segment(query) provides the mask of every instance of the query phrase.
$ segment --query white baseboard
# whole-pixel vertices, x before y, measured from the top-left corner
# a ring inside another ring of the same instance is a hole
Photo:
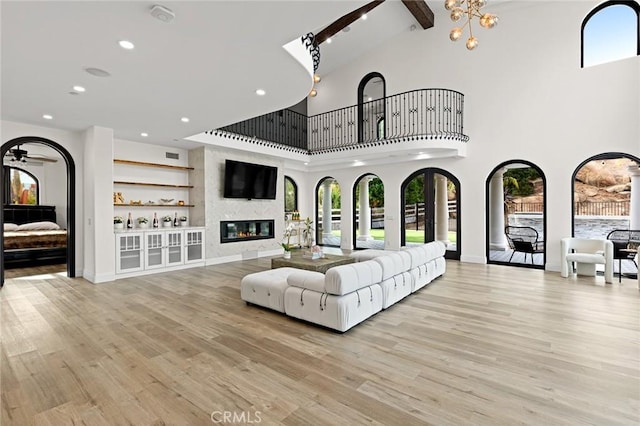
[[[462,262],[469,263],[474,263],[485,264],[487,263],[486,256],[475,256],[461,255],[460,261]]]
[[[115,274],[111,273],[105,274],[94,274],[87,271],[83,271],[81,275],[76,275],[82,277],[93,284],[97,284],[101,283],[114,281],[116,279]]]
[[[244,260],[248,258],[254,258],[268,257],[282,255],[283,249],[275,249],[273,250],[252,252],[250,257],[245,254],[247,253],[228,256],[224,256],[206,259],[206,266],[219,264],[232,262]]]

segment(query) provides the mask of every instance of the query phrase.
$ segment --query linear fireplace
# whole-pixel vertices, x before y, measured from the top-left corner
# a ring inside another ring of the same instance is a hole
[[[225,243],[243,241],[274,238],[274,220],[247,220],[243,221],[220,221],[220,233],[221,243]]]

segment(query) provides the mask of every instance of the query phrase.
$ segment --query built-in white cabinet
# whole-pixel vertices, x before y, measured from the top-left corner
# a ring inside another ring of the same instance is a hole
[[[205,238],[204,229],[192,229],[184,231],[185,237],[185,248],[184,255],[185,263],[195,263],[204,261],[204,240]]]
[[[144,269],[143,247],[143,234],[138,232],[129,232],[125,233],[120,233],[116,234],[116,273],[135,272],[140,271]]]
[[[205,261],[204,228],[189,227],[183,229],[175,228],[126,231],[116,231],[116,273],[120,277],[178,269],[186,267],[203,266]]]

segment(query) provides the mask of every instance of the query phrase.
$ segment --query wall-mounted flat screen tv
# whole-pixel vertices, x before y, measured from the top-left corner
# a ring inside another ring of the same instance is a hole
[[[224,198],[231,198],[256,199],[276,199],[277,167],[262,165],[226,159],[225,163],[224,180]]]

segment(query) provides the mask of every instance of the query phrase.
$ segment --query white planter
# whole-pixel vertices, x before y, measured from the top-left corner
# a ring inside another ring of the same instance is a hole
[[[114,223],[114,229],[124,229],[124,224],[122,223]]]
[[[172,222],[163,222],[163,227],[172,227]]]
[[[288,259],[292,258],[291,257],[291,252],[289,251],[284,251],[283,256],[283,258]]]
[[[179,224],[181,227],[185,227],[189,226],[188,223],[188,221],[180,221]]]
[[[148,228],[148,223],[138,223],[138,228],[143,229],[144,229]]]

